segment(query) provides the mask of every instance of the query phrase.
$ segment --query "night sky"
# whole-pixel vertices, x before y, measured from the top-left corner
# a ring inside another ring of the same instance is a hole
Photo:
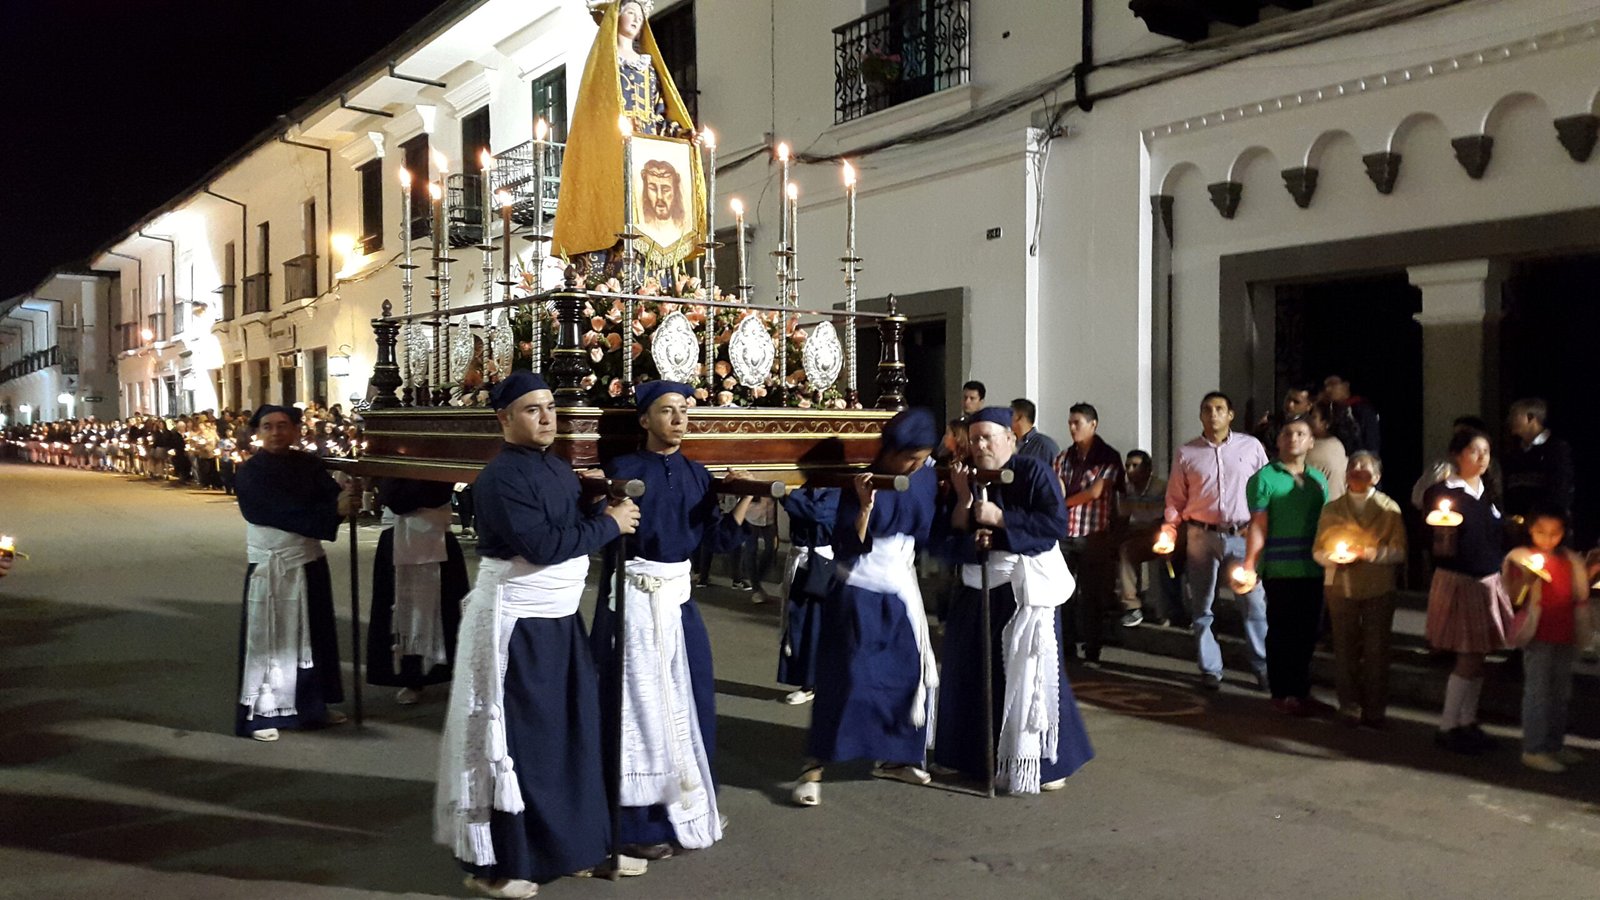
[[[0,300],[30,290],[55,267],[80,264],[85,256],[166,202],[280,116],[342,77],[441,4],[438,0],[277,0],[6,0],[0,3],[0,64],[5,65],[6,113],[0,128],[0,164],[6,172],[0,208]]]

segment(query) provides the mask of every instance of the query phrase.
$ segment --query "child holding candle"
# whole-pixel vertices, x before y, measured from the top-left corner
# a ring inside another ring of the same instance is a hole
[[[1579,648],[1587,645],[1592,628],[1587,571],[1582,558],[1561,546],[1566,534],[1566,514],[1555,508],[1535,508],[1527,515],[1528,543],[1508,553],[1501,573],[1508,591],[1525,598],[1517,615],[1513,643],[1524,648],[1523,732],[1523,765],[1540,772],[1559,773],[1582,758],[1575,751],[1563,747],[1572,687],[1572,670]]]
[[[1381,477],[1381,462],[1375,454],[1362,450],[1350,455],[1344,476],[1346,493],[1322,507],[1312,554],[1325,571],[1323,589],[1332,628],[1336,661],[1336,683],[1340,718],[1348,724],[1382,728],[1386,725],[1387,694],[1396,569],[1406,561],[1407,545],[1405,529],[1398,504],[1376,487]]]
[[[1437,510],[1444,501],[1459,518],[1459,524],[1433,524],[1435,571],[1430,589],[1425,634],[1432,648],[1456,653],[1455,667],[1449,679],[1436,742],[1454,753],[1477,754],[1489,748],[1493,743],[1477,723],[1486,654],[1504,648],[1512,611],[1500,574],[1502,529],[1501,514],[1484,489],[1491,456],[1490,437],[1475,429],[1460,429],[1452,436],[1448,451],[1456,473],[1427,489],[1424,496],[1425,509]],[[1448,532],[1446,540],[1439,540],[1440,532]]]

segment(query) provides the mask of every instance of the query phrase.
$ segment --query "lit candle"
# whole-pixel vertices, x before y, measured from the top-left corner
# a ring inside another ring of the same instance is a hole
[[[1448,527],[1456,527],[1463,523],[1463,515],[1453,510],[1451,501],[1446,498],[1441,499],[1437,508],[1429,512],[1425,519],[1426,524],[1431,526]]]
[[[434,151],[432,155],[438,174],[438,183],[441,188],[442,203],[441,208],[441,221],[448,221],[448,159],[441,151]],[[447,237],[443,246],[448,247]]]
[[[1255,572],[1247,569],[1241,565],[1234,567],[1231,574],[1235,586],[1241,593],[1247,593],[1253,590],[1256,585],[1257,577]]]
[[[846,257],[852,260],[856,257],[856,173],[853,167],[846,161],[843,165],[843,177],[846,193],[846,230],[847,234]]]
[[[633,147],[631,139],[634,132],[632,120],[625,114],[618,117],[618,126],[623,141],[624,157],[624,242],[625,246],[624,271],[631,273],[632,265],[632,238],[634,218],[633,170]],[[632,292],[634,288],[631,278],[625,276],[623,287],[625,292]],[[632,339],[628,331],[624,331],[624,341]],[[625,348],[624,359],[631,358]]]
[[[1175,550],[1175,542],[1164,530],[1158,532],[1156,540],[1152,547],[1152,552],[1163,557],[1168,571],[1169,578],[1176,578],[1172,563],[1171,556]]]
[[[748,291],[750,286],[747,282],[747,267],[745,223],[745,212],[743,202],[735,196],[730,202],[730,206],[734,215],[736,232],[737,260],[737,280],[736,289],[742,302],[749,303]]]
[[[784,142],[778,145],[777,153],[780,165],[781,183],[780,201],[787,196],[790,180],[790,149],[788,143]],[[786,218],[780,215],[780,232],[779,237],[780,251],[788,249],[789,245],[788,223]]]
[[[508,191],[501,190],[495,194],[495,198],[499,204],[501,213],[502,235],[502,280],[504,284],[506,300],[510,300],[512,251],[511,242],[511,237],[513,230],[512,217],[514,205],[514,196]]]
[[[703,128],[701,133],[702,143],[705,148],[707,156],[705,172],[706,190],[706,220],[704,266],[707,295],[712,300],[718,299],[718,293],[716,289],[714,245],[715,239],[716,167],[716,137],[714,131],[709,128]]]
[[[432,244],[433,248],[433,266],[435,285],[433,293],[435,320],[432,326],[433,334],[429,363],[429,386],[435,389],[440,385],[441,362],[438,355],[441,351],[439,314],[441,302],[441,289],[439,280],[443,254],[441,242],[443,233],[443,189],[439,182],[429,182],[429,192],[432,200],[433,212]]]
[[[13,536],[9,535],[0,535],[0,554],[9,558],[15,554],[15,540]]]
[[[1347,564],[1355,561],[1356,555],[1352,552],[1349,543],[1344,541],[1338,541],[1332,551],[1329,555],[1329,559],[1336,564]]]
[[[533,290],[536,295],[542,291],[543,245],[544,228],[543,213],[543,197],[546,142],[549,131],[548,123],[541,117],[536,119],[534,129],[534,221],[535,227],[533,263],[534,273]],[[536,330],[541,328],[541,314],[536,307],[534,326]],[[537,360],[534,365],[537,371]]]

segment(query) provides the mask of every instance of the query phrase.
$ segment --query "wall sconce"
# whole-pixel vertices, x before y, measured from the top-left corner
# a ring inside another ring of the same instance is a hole
[[[338,354],[330,355],[328,362],[328,376],[341,378],[348,377],[350,373],[350,345],[340,345]]]

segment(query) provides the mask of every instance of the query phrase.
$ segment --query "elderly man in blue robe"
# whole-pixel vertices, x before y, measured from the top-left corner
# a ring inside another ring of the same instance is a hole
[[[1018,794],[1057,790],[1094,755],[1061,663],[1062,634],[1057,608],[1074,592],[1074,580],[1058,548],[1058,537],[1065,532],[1066,514],[1060,482],[1046,462],[1016,455],[1009,409],[988,406],[974,415],[968,423],[970,464],[957,462],[952,467],[951,547],[961,568],[962,588],[946,621],[939,720],[933,756],[937,768],[981,779],[987,777],[989,752],[995,747],[997,788]],[[1012,470],[1012,483],[974,484],[973,470]],[[982,634],[981,605],[984,568],[990,585],[990,634]],[[992,683],[984,686],[981,661],[984,641],[990,642]],[[993,732],[985,734],[983,706],[986,689],[994,705]]]
[[[816,666],[815,704],[802,774],[791,790],[791,801],[800,806],[818,806],[824,764],[860,759],[874,759],[873,776],[918,785],[930,783],[924,759],[934,721],[939,681],[915,565],[917,546],[927,540],[935,515],[937,476],[928,458],[942,437],[934,416],[925,409],[908,409],[886,423],[879,452],[868,472],[858,476],[852,489],[842,491],[833,528],[834,577],[824,609]],[[872,475],[909,475],[909,488],[903,493],[873,490]]]
[[[637,526],[640,510],[628,500],[614,502],[597,511],[583,507],[578,478],[567,461],[551,451],[558,423],[553,393],[538,375],[518,370],[495,386],[490,396],[505,439],[498,455],[485,466],[476,482],[479,570],[477,584],[465,601],[450,700],[442,741],[434,820],[436,841],[449,847],[468,873],[467,886],[486,897],[534,897],[539,884],[566,874],[582,874],[604,861],[611,848],[598,681],[579,608],[589,566],[589,555]],[[641,874],[643,866],[624,858],[623,874]]]
[[[258,408],[250,423],[263,448],[238,469],[236,487],[240,511],[247,523],[247,568],[241,636],[241,676],[234,732],[265,742],[278,741],[281,729],[297,729],[344,722],[346,716],[328,706],[344,700],[330,574],[321,542],[336,540],[340,522],[358,507],[353,485],[341,490],[319,458],[295,448],[302,430],[300,409],[270,405]]]
[[[611,577],[603,579],[595,616],[594,649],[605,680],[610,681],[615,653],[623,653],[621,832],[618,838],[623,853],[646,859],[667,859],[678,849],[704,849],[722,838],[723,824],[717,806],[712,762],[715,745],[715,692],[710,638],[691,590],[690,558],[703,542],[714,552],[729,552],[744,540],[743,522],[752,498],[742,498],[726,516],[721,510],[709,471],[681,453],[693,391],[687,384],[657,380],[637,385],[635,392],[639,421],[645,432],[645,449],[613,459],[606,467],[608,477],[643,481],[647,489],[639,502],[640,522],[625,564],[625,632],[618,635]]]

